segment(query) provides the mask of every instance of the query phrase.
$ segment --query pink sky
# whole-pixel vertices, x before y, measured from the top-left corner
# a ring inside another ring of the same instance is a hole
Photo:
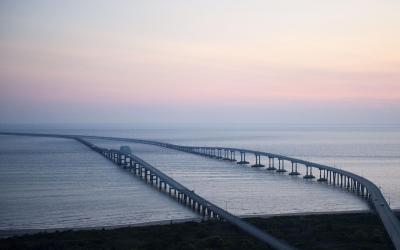
[[[239,113],[251,109],[273,114],[297,117],[299,112],[319,114],[315,121],[328,121],[323,113],[325,109],[338,119],[370,121],[400,121],[400,87],[400,21],[400,4],[396,1],[300,1],[219,1],[151,1],[137,2],[77,1],[56,2],[52,1],[32,1],[24,4],[11,1],[0,2],[0,122],[74,121],[103,122],[109,119],[126,122],[152,121],[151,117],[168,112],[171,118],[181,121],[194,121],[191,110],[196,110],[203,120],[231,121]],[[113,108],[136,114],[135,119],[113,112]],[[260,121],[260,117],[248,111],[246,120]],[[102,112],[109,112],[107,118],[102,118]],[[277,120],[292,121],[278,116]],[[214,112],[214,107],[223,113]]]

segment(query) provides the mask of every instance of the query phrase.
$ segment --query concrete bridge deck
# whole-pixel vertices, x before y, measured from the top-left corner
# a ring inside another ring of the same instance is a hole
[[[256,162],[253,166],[258,167],[262,167],[261,160],[261,156],[268,158],[268,166],[267,170],[275,170],[282,173],[287,171],[284,167],[284,162],[290,162],[292,167],[289,174],[294,175],[299,175],[298,169],[298,165],[303,166],[306,170],[306,175],[302,178],[309,179],[316,178],[312,173],[312,169],[320,171],[320,177],[318,181],[326,182],[335,185],[348,189],[366,198],[372,209],[377,213],[383,224],[396,249],[400,249],[400,224],[378,187],[373,183],[365,178],[350,172],[332,167],[281,155],[258,151],[244,149],[223,147],[206,147],[184,146],[177,145],[149,140],[134,139],[114,137],[75,135],[45,134],[23,133],[0,133],[4,135],[18,135],[35,136],[58,137],[75,139],[77,138],[96,139],[113,140],[118,141],[140,143],[169,148],[189,153],[196,154],[221,160],[236,161],[235,156],[236,152],[240,153],[241,159],[237,164],[250,164],[245,159],[246,153],[256,155]],[[278,169],[275,168],[275,159],[278,159],[279,164]],[[223,151],[225,158],[221,155]]]

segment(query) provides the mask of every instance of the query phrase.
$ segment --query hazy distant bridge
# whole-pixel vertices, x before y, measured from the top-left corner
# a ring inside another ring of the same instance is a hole
[[[19,133],[0,133],[4,135],[18,135],[35,136],[69,138],[77,140],[108,157],[106,149],[99,148],[83,139],[98,139],[119,141],[137,143],[153,145],[177,150],[215,159],[228,161],[243,165],[251,164],[246,159],[246,154],[253,154],[255,157],[255,163],[251,167],[263,167],[263,159],[268,163],[265,171],[275,171],[283,173],[288,171],[285,167],[285,161],[291,164],[289,175],[301,175],[297,168],[302,166],[305,170],[304,179],[314,179],[313,170],[319,172],[317,181],[324,182],[347,189],[364,198],[373,210],[377,213],[381,220],[396,249],[400,250],[400,224],[378,187],[373,183],[367,179],[353,173],[332,167],[298,159],[281,155],[258,151],[244,149],[221,147],[183,146],[149,140],[134,139],[113,137],[75,135],[47,134]],[[226,211],[212,204],[187,189],[182,193],[184,199],[192,199],[192,202],[197,200],[204,210],[204,215],[208,215],[207,204],[215,206],[213,211],[217,217],[221,217],[246,230],[246,227],[241,227],[241,223],[246,223],[240,220]],[[255,232],[247,231],[249,233],[274,247],[279,249],[290,248],[290,247],[268,235],[261,235],[265,234],[249,224],[248,225],[254,228]],[[131,161],[136,162],[143,166],[153,174],[161,172],[135,156],[127,152],[117,151],[107,151],[112,153],[116,153],[117,160],[128,157]],[[180,184],[170,178],[170,184]],[[240,160],[236,160],[236,155],[240,155]],[[275,166],[275,160],[278,160],[278,167]],[[158,180],[166,180],[165,176]],[[180,190],[184,190],[183,185]],[[199,199],[203,199],[201,204]]]

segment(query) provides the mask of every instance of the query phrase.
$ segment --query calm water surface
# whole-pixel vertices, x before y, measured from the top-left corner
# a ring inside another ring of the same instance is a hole
[[[158,192],[149,186],[118,168],[100,155],[93,152],[83,145],[72,140],[44,138],[0,136],[0,230],[13,229],[32,229],[76,227],[108,226],[140,223],[163,220],[191,218],[195,216],[192,212],[184,208],[174,201]]]
[[[43,138],[19,138],[2,136],[0,140],[0,188],[5,191],[0,194],[0,228],[35,228],[46,227],[129,224],[155,220],[187,218],[195,215],[123,171],[117,168],[98,155],[89,151],[74,141]],[[392,207],[400,209],[400,128],[395,126],[387,127],[338,126],[334,127],[308,126],[299,127],[289,126],[253,126],[243,127],[237,126],[210,128],[189,128],[176,126],[165,128],[154,127],[133,129],[124,127],[94,128],[83,129],[79,128],[19,128],[20,131],[99,135],[151,139],[186,145],[205,145],[238,147],[259,150],[287,155],[342,168],[362,175],[375,182],[382,190]],[[270,214],[293,212],[314,212],[368,209],[364,202],[352,194],[337,188],[296,177],[267,172],[263,169],[252,169],[171,150],[146,145],[128,144],[136,154],[200,194],[237,215]],[[92,140],[96,144],[117,149],[122,143],[100,140]],[[19,158],[22,152],[28,152],[28,158]]]

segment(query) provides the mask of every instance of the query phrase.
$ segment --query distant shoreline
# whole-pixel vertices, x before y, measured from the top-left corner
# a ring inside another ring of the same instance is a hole
[[[124,224],[109,226],[78,227],[51,228],[45,229],[22,229],[0,230],[0,239],[8,238],[13,236],[30,235],[40,233],[47,233],[67,231],[74,231],[97,230],[109,230],[123,228],[142,227],[163,225],[178,224],[189,222],[200,222],[205,220],[200,217],[195,218],[178,219],[168,220],[162,220],[147,222],[131,224]],[[370,213],[370,210],[344,210],[342,211],[313,212],[286,213],[276,214],[263,214],[243,215],[237,217],[245,219],[258,218],[264,219],[276,217],[290,217],[295,216],[326,215],[357,214]],[[392,209],[395,213],[400,213],[400,208],[398,209]]]

